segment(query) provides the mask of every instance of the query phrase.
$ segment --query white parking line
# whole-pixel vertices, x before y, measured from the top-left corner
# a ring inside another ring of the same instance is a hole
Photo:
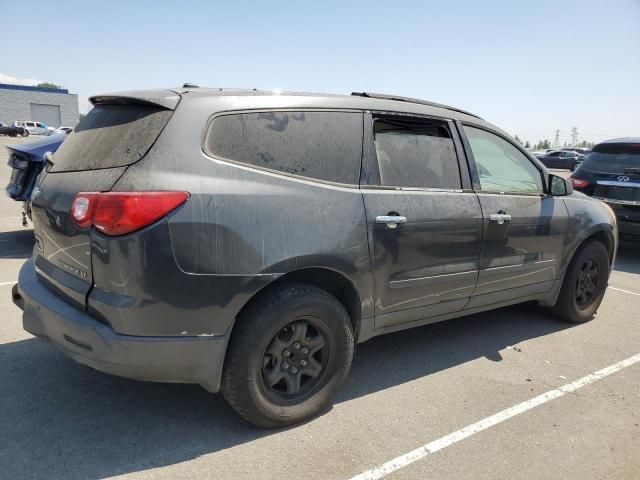
[[[9,282],[0,282],[0,287],[3,286],[8,286],[13,285],[17,283],[17,281],[13,281]]]
[[[626,359],[595,372],[563,386],[549,391],[531,399],[506,409],[424,445],[412,451],[397,457],[379,466],[355,476],[350,480],[372,480],[379,479],[427,456],[463,440],[469,437],[518,415],[597,381],[630,366],[640,362],[640,352]]]
[[[637,296],[640,296],[640,293],[634,292],[627,290],[611,286],[607,287],[609,288],[618,291],[626,293]]]

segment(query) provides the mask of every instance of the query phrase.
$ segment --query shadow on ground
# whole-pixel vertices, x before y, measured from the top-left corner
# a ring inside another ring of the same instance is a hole
[[[615,261],[615,270],[628,273],[633,273],[637,274],[640,273],[640,241],[624,241],[619,243],[617,255]]]
[[[138,382],[105,375],[74,363],[39,338],[0,345],[0,463],[4,478],[36,477],[76,479],[100,478],[174,464],[255,440],[273,433],[250,427],[226,405],[221,395],[213,395],[194,385],[167,385]],[[501,361],[500,351],[521,341],[554,333],[568,327],[534,305],[524,305],[468,317],[375,338],[359,346],[350,376],[336,401],[341,402],[379,391],[483,357],[496,361]]]
[[[5,232],[0,232],[0,258],[11,258],[15,259],[31,257],[35,240],[33,230],[31,229],[20,230]]]

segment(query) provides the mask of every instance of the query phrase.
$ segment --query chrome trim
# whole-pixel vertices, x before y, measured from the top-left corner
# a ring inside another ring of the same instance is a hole
[[[511,215],[509,214],[496,213],[494,214],[490,214],[489,219],[489,220],[493,222],[497,222],[500,225],[505,223],[511,221]]]
[[[595,196],[592,197],[592,198],[600,200],[606,203],[616,204],[627,205],[635,205],[640,206],[640,201],[633,201],[623,200],[613,199]]]
[[[596,181],[597,186],[598,185],[611,186],[623,187],[627,187],[640,188],[640,183],[631,182],[609,181],[602,180],[600,181]]]
[[[379,224],[386,224],[388,228],[392,229],[396,228],[399,224],[406,223],[407,219],[405,216],[390,216],[376,216],[375,222]]]

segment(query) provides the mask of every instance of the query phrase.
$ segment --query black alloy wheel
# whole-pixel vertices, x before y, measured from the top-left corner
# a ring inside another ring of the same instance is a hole
[[[285,403],[298,402],[308,394],[320,381],[325,371],[331,348],[321,327],[311,319],[301,319],[288,324],[276,333],[263,355],[262,362],[262,383],[266,393],[277,403]]]
[[[587,306],[592,302],[599,287],[599,278],[600,278],[598,265],[593,258],[589,258],[586,262],[583,262],[576,280],[575,298],[577,304],[581,309]]]

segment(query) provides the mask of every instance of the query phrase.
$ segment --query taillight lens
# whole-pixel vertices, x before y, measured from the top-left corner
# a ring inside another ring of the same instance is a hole
[[[571,182],[574,188],[583,188],[587,187],[590,183],[589,181],[573,178],[571,178]]]
[[[182,204],[189,198],[189,192],[163,191],[153,191],[149,192],[81,192],[76,195],[71,207],[71,216],[78,225],[84,228],[93,226],[106,235],[114,236],[126,234],[137,230],[154,222],[163,217]]]

